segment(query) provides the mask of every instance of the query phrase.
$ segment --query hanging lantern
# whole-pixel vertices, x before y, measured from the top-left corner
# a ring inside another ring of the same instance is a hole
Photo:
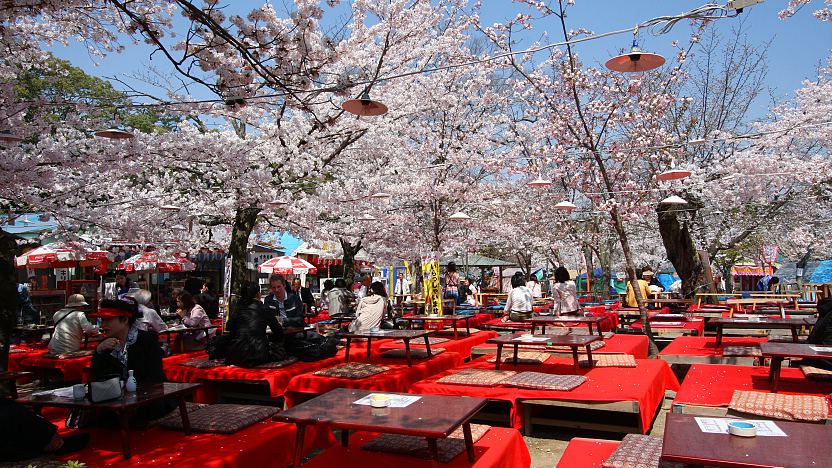
[[[342,108],[346,111],[358,116],[377,116],[385,114],[388,112],[387,106],[380,102],[370,99],[369,90],[365,89],[358,99],[353,99],[346,101],[342,104]]]
[[[553,206],[556,209],[562,210],[570,212],[575,210],[578,207],[572,203],[568,201],[562,201]]]
[[[552,183],[552,181],[542,178],[542,176],[538,176],[537,178],[527,183],[529,184],[526,185],[533,187],[540,188],[550,186]]]
[[[692,172],[687,170],[671,169],[659,174],[655,176],[656,180],[663,181],[678,180],[686,178],[691,176]]]
[[[96,131],[94,133],[95,136],[104,138],[120,140],[121,139],[130,139],[135,137],[134,133],[118,128],[109,128]]]
[[[459,211],[449,216],[448,220],[460,222],[465,221],[472,219],[470,216],[463,212]]]
[[[660,55],[643,51],[637,46],[636,38],[634,37],[631,49],[629,53],[619,55],[608,60],[605,65],[610,70],[626,73],[641,72],[649,71],[657,68],[661,66],[665,63],[664,57]],[[637,27],[633,35],[637,35],[638,29]]]
[[[659,203],[664,204],[670,204],[681,205],[688,204],[688,202],[680,197],[675,195],[673,195],[664,199]]]

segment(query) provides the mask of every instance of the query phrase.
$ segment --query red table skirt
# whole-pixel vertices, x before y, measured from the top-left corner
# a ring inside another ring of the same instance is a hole
[[[501,369],[523,371],[532,371],[553,374],[576,374],[586,376],[588,381],[571,391],[535,390],[501,386],[486,387],[448,384],[439,384],[436,380],[464,368],[494,369],[494,363],[487,362],[488,356],[484,356],[455,369],[446,371],[419,382],[410,387],[411,393],[421,393],[480,397],[506,401],[512,404],[510,419],[513,427],[522,427],[522,421],[517,412],[524,399],[542,399],[597,402],[626,401],[638,401],[643,429],[647,431],[658,408],[664,397],[665,389],[677,390],[679,385],[668,364],[660,359],[637,360],[637,368],[610,367],[597,367],[590,369],[579,368],[576,372],[571,358],[552,357],[544,365],[501,365]]]
[[[187,435],[182,432],[157,427],[132,431],[130,436],[133,457],[128,460],[123,459],[119,431],[101,428],[85,429],[92,433],[87,447],[81,451],[59,457],[62,461],[77,460],[91,467],[168,466],[201,468],[216,467],[239,467],[244,466],[285,468],[292,463],[295,441],[296,425],[265,420],[232,434],[194,433]],[[334,441],[331,431],[321,426],[310,426],[305,436],[305,453],[317,448],[328,448]],[[52,420],[64,434],[71,432],[63,428],[62,420]]]
[[[764,337],[723,337],[722,343],[723,347],[716,347],[716,337],[690,336],[679,336],[669,343],[663,350],[659,352],[659,356],[676,355],[703,356],[722,356],[724,346],[742,346],[751,347],[756,346],[760,343],[768,340]]]
[[[583,438],[576,437],[570,440],[557,465],[556,468],[602,468],[604,462],[618,446],[620,442],[607,440]]]
[[[432,345],[431,348],[442,348],[449,352],[457,353],[461,355],[463,359],[469,359],[471,356],[471,351],[472,347],[484,343],[489,339],[499,335],[494,331],[488,330],[482,330],[469,336],[461,336],[455,339],[453,336],[439,335],[434,336],[451,339],[449,341]],[[383,345],[379,351],[382,352],[394,349],[404,349],[404,343],[399,343],[394,341]],[[424,349],[424,341],[420,339],[411,340],[411,349]],[[464,332],[463,329],[459,330]]]
[[[196,357],[207,357],[207,354],[196,355],[188,354],[171,356],[164,361],[164,370],[167,380],[175,382],[197,382],[230,380],[241,381],[265,381],[269,386],[271,397],[278,397],[284,394],[291,380],[296,376],[336,365],[344,362],[344,350],[342,349],[333,357],[313,362],[297,362],[286,367],[277,369],[263,369],[243,368],[235,366],[223,366],[203,369],[179,365],[181,361]],[[209,388],[195,394],[195,401],[203,403],[214,403],[215,397]],[[351,350],[351,359],[357,360],[366,358],[366,349],[359,346]]]
[[[681,321],[682,325],[665,325],[663,321],[653,320],[650,321],[651,329],[667,329],[672,330],[677,329],[690,330],[693,336],[704,336],[704,319]],[[643,329],[643,325],[639,320],[630,325],[631,328],[640,330]]]
[[[475,462],[470,465],[464,452],[447,463],[443,464],[408,456],[363,450],[360,446],[377,436],[373,433],[359,432],[350,437],[349,447],[345,448],[340,445],[333,446],[303,466],[311,468],[318,467],[324,468],[337,467],[392,467],[401,468],[434,466],[445,468],[495,468],[499,467],[512,468],[530,467],[531,457],[522,437],[516,429],[493,427],[475,444]]]
[[[15,346],[15,348],[25,350],[25,352],[17,352],[9,353],[7,371],[16,371],[20,370],[20,364],[25,360],[34,357],[38,357],[42,356],[48,352],[46,347]]]
[[[648,347],[649,341],[645,335],[615,334],[612,338],[604,339],[605,345],[597,350],[593,350],[593,354],[615,354],[620,353],[633,355],[637,359],[648,359]],[[477,347],[478,350],[489,348],[493,349],[492,353],[496,354],[496,345],[487,344]],[[506,346],[503,352],[505,353],[514,348]],[[444,343],[436,346],[441,347]]]
[[[347,388],[395,392],[406,392],[412,384],[435,374],[457,366],[462,363],[462,356],[456,353],[445,352],[426,360],[414,360],[412,367],[408,367],[404,359],[386,359],[376,356],[372,358],[373,363],[389,366],[391,370],[362,379],[355,379],[337,378],[315,375],[311,372],[295,376],[289,384],[284,395],[286,403],[289,407],[304,401],[310,396],[319,395],[337,388]]]
[[[19,363],[21,370],[33,370],[37,372],[38,369],[55,369],[61,372],[65,382],[87,382],[89,375],[89,371],[91,360],[91,356],[68,359],[61,359],[47,358],[42,355],[30,357]]]
[[[728,407],[735,390],[769,392],[771,387],[768,377],[769,368],[760,366],[721,365],[717,364],[693,364],[686,376],[683,383],[674,400],[674,404],[681,404],[718,407]],[[832,393],[832,382],[818,382],[807,379],[799,368],[791,368],[783,367],[781,371],[781,377],[777,393],[794,394],[808,394],[825,396]]]

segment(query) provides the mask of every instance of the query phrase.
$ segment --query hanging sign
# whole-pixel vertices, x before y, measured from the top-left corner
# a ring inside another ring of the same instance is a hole
[[[438,257],[427,257],[422,259],[423,283],[426,305],[426,310],[429,306],[429,313],[434,314],[442,315],[442,300],[440,280],[440,267]]]

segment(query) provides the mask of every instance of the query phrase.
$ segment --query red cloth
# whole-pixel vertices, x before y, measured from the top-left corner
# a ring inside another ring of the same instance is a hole
[[[326,313],[322,312],[321,311],[318,315],[312,316],[307,318],[308,323],[312,324],[316,323],[320,321],[329,320],[331,319],[327,311]]]
[[[255,369],[232,366],[223,366],[203,369],[179,365],[178,363],[193,356],[176,359],[172,356],[164,364],[164,370],[167,380],[175,382],[195,382],[229,380],[256,381],[264,381],[269,385],[271,397],[278,397],[284,394],[293,377],[336,365],[344,362],[343,349],[336,356],[316,362],[298,362],[280,369]],[[350,358],[361,359],[366,357],[366,349],[352,349]],[[211,393],[205,392],[200,395],[199,402],[214,402]],[[208,357],[204,355],[195,357]]]
[[[270,466],[284,468],[292,463],[295,443],[296,425],[267,420],[248,427],[234,434],[194,433],[185,436],[184,432],[163,429],[158,427],[131,431],[132,458],[125,460],[122,455],[120,433],[116,430],[97,428],[90,429],[91,435],[90,443],[84,450],[59,457],[63,461],[75,460],[83,462],[88,466],[97,467],[169,466],[203,468],[211,467]],[[331,433],[322,426],[309,426],[305,438],[305,452],[309,452],[314,448],[322,448],[330,446],[334,440]],[[61,427],[61,421],[52,421]]]
[[[609,312],[604,309],[603,306],[596,306],[601,308],[600,310],[590,311],[589,314],[590,316],[603,317],[606,319],[598,323],[602,331],[612,331],[616,329],[619,325],[619,318],[617,312]]]
[[[493,326],[496,328],[506,327],[527,329],[531,329],[531,322],[517,322],[508,320],[504,322],[501,318],[493,318],[482,324],[489,327]]]
[[[604,339],[605,345],[597,350],[593,350],[593,354],[609,354],[620,353],[633,355],[637,359],[648,359],[648,347],[649,341],[645,335],[615,334],[612,338]],[[488,348],[492,348],[495,355],[496,353],[496,345],[485,344],[487,345],[478,346],[478,350]],[[511,351],[514,347],[505,346],[503,352],[505,353]],[[445,343],[437,345],[441,347]]]
[[[530,466],[531,458],[527,447],[522,437],[516,429],[493,427],[474,445],[475,457],[474,465],[469,463],[465,452],[444,464],[407,456],[364,450],[360,447],[377,435],[373,433],[359,432],[350,437],[349,448],[336,445],[310,460],[311,461],[303,466],[311,468],[319,467],[326,468],[339,466],[366,467],[376,467],[383,466],[401,468],[420,468],[428,466],[440,466],[444,468],[485,468],[498,467],[513,468]]]
[[[469,326],[473,328],[477,328],[494,318],[494,315],[489,313],[476,313],[469,321]]]
[[[462,356],[456,353],[445,352],[429,359],[414,361],[413,366],[408,368],[405,359],[384,359],[374,355],[372,362],[378,364],[390,367],[390,370],[364,379],[348,379],[314,375],[312,372],[295,376],[289,384],[284,395],[287,406],[292,406],[306,400],[311,395],[319,395],[337,388],[348,388],[396,392],[406,392],[412,384],[435,374],[457,366],[462,363]]]
[[[662,323],[662,321],[652,320],[650,322],[652,329],[679,329],[692,330],[693,336],[703,336],[704,332],[704,320],[700,319],[696,320],[681,321],[683,325],[673,325],[669,326]],[[630,325],[631,328],[636,329],[643,329],[643,325],[639,320]]]
[[[41,355],[30,357],[24,360],[20,364],[21,370],[33,369],[37,372],[37,369],[56,369],[62,373],[65,382],[86,382],[89,377],[89,371],[91,360],[91,356],[86,356],[77,358],[65,359],[46,358]]]
[[[618,446],[620,442],[607,440],[583,438],[576,437],[570,440],[557,465],[556,468],[602,468],[604,462]]]
[[[25,360],[29,358],[42,356],[48,352],[47,347],[27,346],[15,346],[15,348],[24,350],[27,352],[19,352],[9,353],[7,371],[16,371],[20,370],[20,364]]]
[[[437,394],[482,397],[510,402],[512,406],[510,420],[514,427],[522,427],[522,420],[517,414],[518,407],[523,399],[545,399],[575,401],[638,401],[643,429],[647,431],[654,416],[664,397],[665,389],[677,390],[679,385],[668,364],[660,359],[636,360],[637,368],[608,367],[578,368],[577,374],[587,376],[587,382],[570,391],[536,390],[501,386],[483,387],[435,383],[438,379],[464,368],[494,369],[494,363],[486,362],[490,355],[481,357],[455,369],[446,371],[419,382],[409,387],[412,393]],[[554,374],[576,374],[572,358],[551,357],[544,365],[501,365],[501,369],[523,371],[533,371]]]
[[[746,346],[751,347],[768,340],[764,337],[723,337],[722,347],[716,347],[716,337],[690,336],[680,336],[671,341],[659,354],[659,356],[674,355],[711,356],[721,356],[723,351],[724,346]]]
[[[768,392],[771,387],[768,377],[769,368],[760,366],[720,365],[716,364],[694,364],[690,368],[679,391],[674,400],[674,404],[682,404],[719,407],[728,407],[735,390],[757,391]],[[832,382],[818,382],[807,379],[799,368],[789,368],[783,367],[781,371],[781,377],[777,393],[794,394],[808,394],[825,396],[832,392]]]
[[[441,343],[431,345],[431,349],[438,348],[442,348],[449,352],[457,353],[461,355],[463,359],[470,359],[472,347],[479,345],[485,342],[489,339],[498,335],[495,331],[489,330],[481,330],[480,332],[467,336],[459,336],[457,339],[452,336],[444,336],[433,335],[437,337],[448,338],[451,340]],[[380,348],[379,352],[396,349],[402,349],[405,347],[404,343],[399,343],[395,342],[386,343]],[[411,349],[424,349],[424,341],[420,339],[411,340]],[[459,330],[464,333],[464,329]]]

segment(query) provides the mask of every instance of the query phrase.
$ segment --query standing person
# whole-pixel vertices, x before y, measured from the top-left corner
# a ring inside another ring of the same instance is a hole
[[[312,295],[311,290],[307,287],[302,287],[300,278],[294,278],[292,282],[292,292],[300,297],[301,301],[305,306],[306,312],[311,313],[317,313],[317,308],[315,302],[314,296]]]
[[[477,298],[478,290],[475,283],[471,278],[466,279],[468,294],[469,292],[466,303],[469,305],[474,306],[479,305]]]
[[[209,318],[213,319],[218,317],[219,313],[219,299],[213,291],[212,285],[212,281],[209,279],[202,284],[200,291],[194,298],[197,304],[199,304],[205,311]]]
[[[574,281],[572,281],[568,270],[562,266],[555,269],[554,278],[554,283],[552,289],[552,296],[554,300],[553,306],[556,315],[567,314],[575,314],[579,312],[580,306],[577,296],[576,285]]]
[[[662,283],[659,281],[651,267],[647,266],[642,271],[642,278],[648,282],[648,286],[650,291],[661,292],[665,289]]]
[[[128,278],[126,270],[120,269],[115,271],[115,284],[111,293],[107,295],[109,299],[122,299],[127,296],[128,292],[132,289],[138,289],[139,287],[137,283]]]
[[[334,288],[334,283],[330,278],[324,281],[323,289],[320,294],[320,310],[327,310],[327,313],[329,313],[330,306],[329,305],[328,293]]]
[[[254,367],[263,363],[282,361],[287,358],[282,328],[273,314],[269,313],[264,305],[260,301],[260,286],[255,283],[245,283],[241,289],[241,296],[235,305],[235,310],[228,322],[227,329],[229,336],[228,354],[225,363],[242,367]],[[271,330],[271,337],[267,333],[267,327]]]
[[[396,303],[399,304],[407,299],[407,295],[409,295],[410,291],[410,283],[406,277],[405,277],[403,272],[399,272],[397,276],[396,280],[394,284],[394,295],[396,298]]]
[[[332,317],[338,317],[349,314],[351,311],[350,305],[355,299],[351,291],[347,289],[346,281],[342,278],[337,278],[333,288],[327,294],[327,300],[329,307],[329,315]]]
[[[90,322],[81,308],[89,306],[82,294],[74,294],[69,297],[65,307],[55,312],[53,316],[54,331],[48,345],[49,353],[53,355],[79,351],[81,348],[85,333],[91,332],[97,329],[96,325]]]
[[[281,275],[275,274],[271,274],[269,278],[270,286],[270,294],[265,297],[264,303],[268,311],[277,318],[278,322],[284,327],[302,327],[305,325],[304,306],[299,297],[288,290],[286,281]]]
[[[194,301],[193,296],[187,291],[182,291],[177,298],[177,314],[182,318],[182,324],[189,328],[203,328],[211,326],[211,322],[204,309]],[[195,333],[184,333],[185,345],[185,349],[198,349],[204,346],[209,335],[213,335],[213,329],[207,333],[202,330]]]
[[[370,294],[360,300],[356,309],[356,318],[348,327],[349,331],[355,333],[363,333],[378,329],[380,328],[381,322],[386,316],[390,315],[389,310],[389,303],[386,292],[382,283],[377,281],[370,284]]]
[[[371,294],[370,289],[372,282],[372,277],[367,274],[362,276],[360,283],[361,284],[356,294],[356,298],[359,300]]]
[[[455,262],[449,262],[444,278],[444,289],[443,298],[448,299],[453,299],[459,305],[459,291],[460,277]]]
[[[523,274],[519,272],[512,277],[511,281],[512,289],[509,294],[504,309],[504,314],[503,321],[511,320],[512,321],[523,321],[532,317],[532,306],[533,300],[531,292],[526,286]]]
[[[634,290],[630,281],[627,281],[626,291],[626,303],[628,307],[638,307],[638,305]],[[642,296],[645,302],[645,306],[647,305],[646,302],[649,301],[649,282],[644,279],[638,279],[637,283]]]
[[[167,329],[166,325],[160,316],[152,306],[151,302],[152,294],[149,290],[142,289],[135,293],[133,297],[138,305],[139,317],[136,322],[136,326],[141,330],[147,331],[151,331],[158,333]]]
[[[542,298],[542,290],[541,285],[538,279],[535,275],[531,275],[529,280],[526,284],[527,288],[531,291],[533,298]]]
[[[21,306],[18,312],[17,323],[21,325],[37,323],[39,320],[40,314],[34,307],[29,293],[33,277],[31,277],[29,284],[20,283],[17,285],[17,289],[20,300]],[[34,281],[36,284],[36,279]]]

